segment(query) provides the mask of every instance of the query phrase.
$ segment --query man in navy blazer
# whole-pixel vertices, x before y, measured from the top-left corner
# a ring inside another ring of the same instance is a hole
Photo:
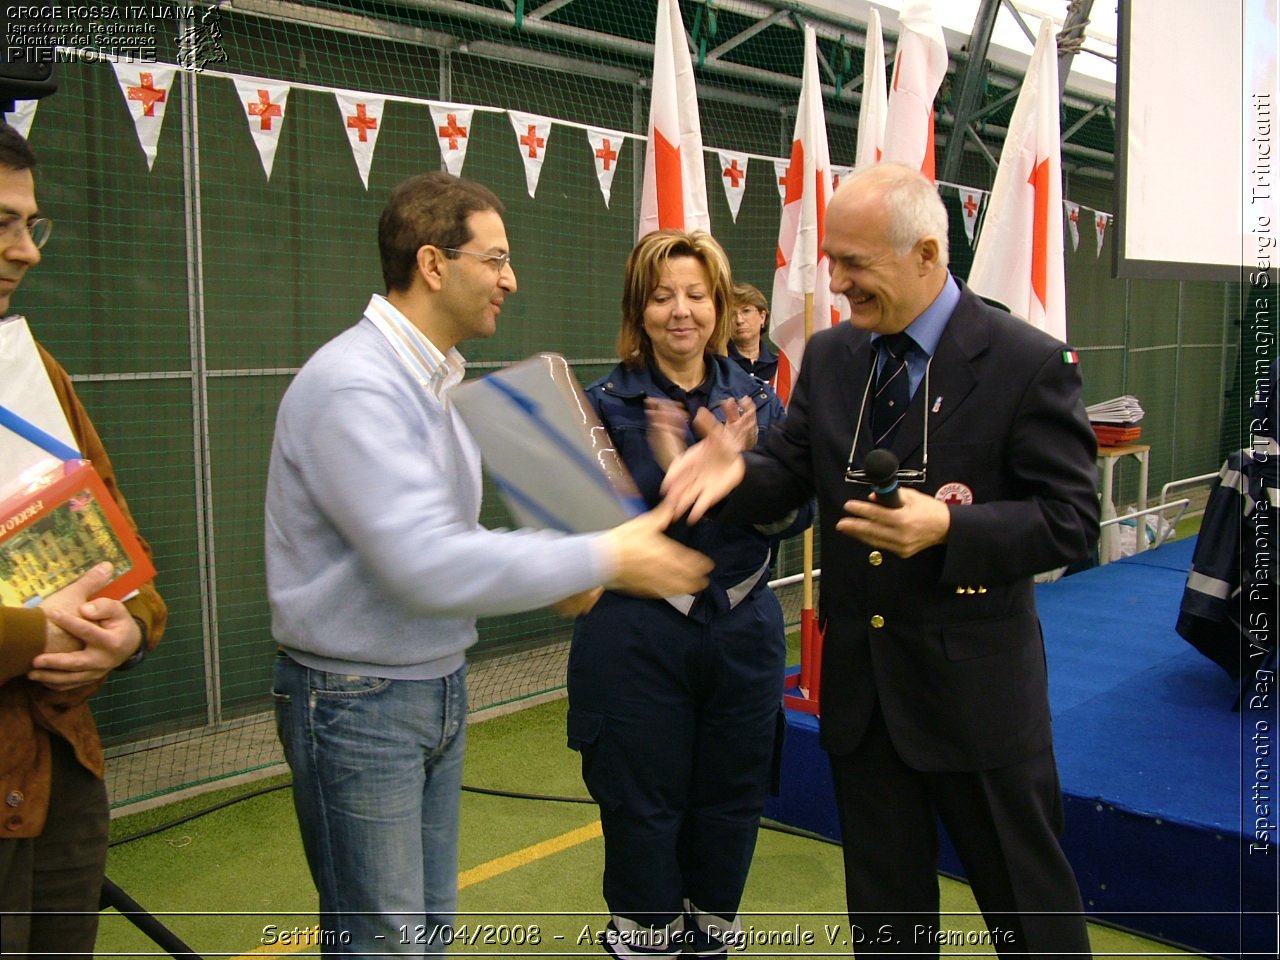
[[[767,520],[818,496],[822,542],[821,620],[825,629],[821,693],[821,742],[831,761],[843,835],[848,906],[857,956],[906,953],[936,957],[941,944],[957,942],[939,918],[936,821],[941,819],[959,854],[999,956],[1088,956],[1090,950],[1077,883],[1058,843],[1064,811],[1052,745],[1044,648],[1032,590],[1034,574],[1087,558],[1098,538],[1095,441],[1083,408],[1076,356],[1064,344],[974,295],[947,270],[947,214],[933,184],[910,167],[881,163],[844,181],[828,206],[824,247],[831,264],[831,289],[848,297],[852,322],[816,334],[808,345],[785,425],[760,450],[741,454],[744,426],[713,429],[670,467],[667,494],[695,520],[736,486],[718,516]],[[900,507],[878,504],[862,472],[871,438],[882,337],[904,331],[910,336],[905,357],[911,397],[894,435],[882,444],[900,460]],[[655,443],[679,454],[656,418]]]

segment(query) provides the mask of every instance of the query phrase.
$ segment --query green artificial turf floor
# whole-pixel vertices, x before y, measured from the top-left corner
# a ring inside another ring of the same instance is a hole
[[[107,875],[202,956],[313,956],[316,899],[303,855],[287,785],[139,839],[112,846]],[[454,943],[451,954],[485,953],[502,956],[602,956],[590,942],[607,917],[600,891],[603,846],[594,805],[466,793],[463,798],[459,922],[466,925],[466,941]],[[742,908],[749,941],[743,956],[848,956],[850,935],[844,909],[840,848],[817,840],[766,829],[761,832]],[[564,738],[565,701],[560,700],[470,726],[465,783],[470,787],[547,796],[585,797],[575,755],[566,748]],[[979,939],[985,929],[966,884],[942,879],[942,900],[948,943],[942,956],[993,955],[990,946],[963,944]],[[288,782],[280,778],[174,803],[112,822],[113,841],[137,834],[228,798]],[[103,913],[98,956],[156,956],[159,950],[117,912]],[[1091,925],[1092,942],[1096,957],[1189,956],[1179,950],[1098,925]]]

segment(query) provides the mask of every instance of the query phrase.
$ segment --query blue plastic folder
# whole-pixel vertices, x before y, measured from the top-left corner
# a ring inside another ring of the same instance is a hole
[[[544,353],[453,388],[448,397],[479,445],[484,468],[519,525],[578,533],[606,530],[643,512],[646,507],[563,355]]]

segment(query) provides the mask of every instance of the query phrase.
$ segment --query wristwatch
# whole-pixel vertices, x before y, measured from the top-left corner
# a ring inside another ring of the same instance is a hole
[[[138,624],[140,632],[140,642],[136,651],[127,659],[119,664],[114,670],[118,671],[126,671],[132,669],[144,661],[147,654],[148,631],[145,623],[135,616],[134,621]]]

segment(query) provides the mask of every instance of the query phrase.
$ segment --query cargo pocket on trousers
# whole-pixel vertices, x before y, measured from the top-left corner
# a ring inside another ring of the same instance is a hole
[[[604,715],[588,711],[570,709],[567,716],[568,747],[580,753],[582,760],[581,770],[584,783],[593,799],[603,807],[616,806],[618,801],[615,794],[616,776],[610,771],[607,756]]]

